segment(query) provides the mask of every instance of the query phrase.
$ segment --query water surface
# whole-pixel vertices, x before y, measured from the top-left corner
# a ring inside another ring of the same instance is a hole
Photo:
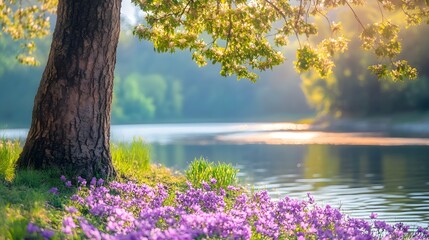
[[[182,171],[195,158],[201,156],[215,162],[228,162],[240,169],[240,182],[258,190],[267,190],[272,198],[278,199],[286,196],[306,199],[307,192],[313,194],[318,203],[339,207],[344,211],[354,217],[368,218],[371,212],[377,212],[380,219],[392,222],[402,222],[415,226],[427,226],[429,222],[429,139],[414,137],[403,138],[391,133],[352,133],[313,131],[308,125],[285,123],[216,123],[212,124],[161,124],[116,126],[112,127],[112,141],[130,141],[134,138],[141,137],[152,144],[152,160]],[[0,132],[1,137],[25,137],[26,130],[8,130]]]

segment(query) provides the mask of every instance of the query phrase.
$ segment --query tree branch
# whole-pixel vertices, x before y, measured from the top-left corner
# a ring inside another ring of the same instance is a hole
[[[360,19],[352,7],[347,0],[345,2],[346,4],[350,9],[353,13],[355,18],[362,28],[365,30],[365,28]]]
[[[381,6],[379,0],[377,0],[377,4],[380,12],[381,13],[382,21],[384,21],[384,14]]]
[[[281,15],[285,22],[285,23],[287,22],[287,18],[286,16],[281,9],[280,9],[273,3],[268,0],[265,0],[265,2],[266,2],[277,11],[277,13]],[[297,40],[299,44],[299,45],[301,49],[301,44],[298,33],[296,30],[296,25],[293,29],[294,32]]]

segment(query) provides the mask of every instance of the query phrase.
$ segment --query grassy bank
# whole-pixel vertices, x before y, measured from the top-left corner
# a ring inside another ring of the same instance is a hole
[[[62,222],[62,216],[69,214],[65,206],[73,205],[70,197],[79,192],[78,188],[70,187],[72,183],[76,186],[78,180],[72,178],[66,181],[62,181],[59,176],[63,175],[57,168],[50,171],[15,171],[15,162],[22,150],[19,141],[0,140],[0,239],[23,239],[29,236],[28,227],[29,223],[41,226],[45,230],[56,230],[61,232]],[[214,164],[202,159],[196,159],[186,172],[187,176],[162,166],[150,163],[150,147],[139,138],[130,143],[117,143],[111,145],[112,160],[117,173],[116,181],[120,183],[132,182],[138,184],[142,184],[152,187],[162,185],[169,189],[171,195],[188,187],[187,181],[201,184],[204,180],[208,182],[214,175],[221,180],[215,185],[218,188],[237,183],[236,173],[239,171],[226,164]],[[65,236],[59,234],[59,239]]]
[[[59,170],[43,171],[14,171],[14,162],[20,151],[19,142],[9,142],[2,140],[0,146],[0,239],[195,239],[351,239],[377,239],[383,237],[398,239],[429,239],[428,229],[419,228],[416,232],[409,232],[408,227],[401,224],[390,225],[376,219],[376,214],[371,215],[372,221],[351,218],[328,205],[319,207],[310,194],[306,200],[285,198],[278,201],[272,201],[266,192],[249,193],[237,185],[237,170],[228,164],[207,162],[204,158],[193,161],[183,175],[160,166],[150,164],[150,147],[138,139],[130,144],[112,145],[112,157],[119,176],[113,181],[107,183],[102,179],[84,179],[72,176],[64,176]]]

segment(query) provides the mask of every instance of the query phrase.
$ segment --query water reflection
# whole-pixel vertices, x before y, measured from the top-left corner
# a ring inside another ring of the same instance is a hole
[[[287,195],[292,197],[305,198],[307,192],[311,192],[321,203],[337,206],[353,216],[367,218],[371,212],[378,212],[381,219],[391,222],[403,222],[413,225],[429,225],[429,158],[429,148],[422,146],[348,146],[326,145],[274,145],[252,144],[231,145],[227,144],[195,145],[178,143],[165,145],[153,144],[153,160],[178,169],[184,169],[193,158],[203,156],[212,161],[218,161],[229,162],[240,168],[241,181],[252,186],[258,190],[267,189],[273,198],[281,198]]]
[[[415,145],[429,146],[429,139],[425,138],[397,137],[391,137],[389,133],[375,133],[371,132],[363,133],[358,133],[354,132],[348,133],[312,131],[291,131],[286,131],[258,132],[254,133],[244,132],[227,134],[215,137],[217,140],[237,144],[241,144],[245,143],[248,144],[271,144],[280,145],[303,144],[318,144],[341,145],[351,145],[392,146]]]

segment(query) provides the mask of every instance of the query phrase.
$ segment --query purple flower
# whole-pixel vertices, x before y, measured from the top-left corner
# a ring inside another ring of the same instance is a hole
[[[397,239],[403,238],[409,227],[402,224],[389,225],[385,222],[376,220],[372,221],[352,218],[342,214],[339,210],[328,205],[321,207],[316,204],[312,195],[308,192],[308,200],[293,199],[286,197],[280,200],[272,200],[266,191],[249,194],[230,191],[240,191],[239,187],[229,186],[227,192],[222,189],[214,189],[213,185],[217,183],[216,179],[210,179],[209,183],[203,182],[201,188],[195,188],[188,182],[189,188],[181,192],[177,191],[173,201],[169,201],[170,193],[164,185],[159,184],[155,187],[130,182],[126,183],[112,182],[104,184],[104,180],[93,178],[90,183],[91,188],[80,187],[75,195],[71,197],[74,205],[81,209],[85,209],[87,215],[79,216],[78,211],[74,206],[64,208],[71,215],[64,217],[61,228],[62,232],[66,234],[76,234],[92,239],[197,239],[201,238],[244,239],[258,238],[269,239],[287,238],[310,239]],[[428,229],[419,228],[410,238],[417,239],[429,239]],[[28,232],[35,233],[40,232],[39,228],[32,223],[27,226]],[[78,183],[86,185],[86,180],[78,178]],[[87,220],[86,216],[95,221],[94,225]],[[374,220],[378,214],[372,213],[370,217]]]
[[[72,185],[71,181],[68,181],[65,183],[66,187],[71,187]]]
[[[30,222],[27,226],[27,232],[31,234],[32,233],[36,233],[40,231],[40,228],[36,225]]]
[[[47,229],[43,230],[42,229],[41,233],[40,233],[43,238],[48,239],[52,238],[55,234],[55,232],[51,230]]]
[[[64,175],[61,175],[60,179],[62,180],[60,181],[66,182],[67,179],[66,178]]]
[[[94,177],[93,177],[90,182],[90,186],[95,186],[97,182],[97,179]]]
[[[214,185],[218,182],[217,181],[215,178],[211,178],[210,181],[211,184]]]
[[[376,219],[378,216],[378,214],[377,213],[373,213],[373,211],[370,215],[371,220],[372,219]]]
[[[81,218],[79,221],[81,227],[83,232],[88,238],[89,239],[101,239],[101,235],[99,230],[87,222],[85,219]],[[107,236],[102,239],[109,239]]]
[[[227,185],[227,190],[232,191],[239,191],[240,189],[240,188],[232,186],[233,185],[229,185],[228,187]]]
[[[77,213],[79,211],[74,207],[72,206],[68,207],[69,206],[65,207],[65,210],[71,214]]]
[[[207,191],[210,191],[211,187],[210,186],[207,182],[203,181],[202,180],[202,184],[201,182],[203,188]]]
[[[81,183],[84,179],[80,176],[78,176],[77,179],[78,183]]]
[[[72,228],[75,228],[76,226],[76,225],[72,217],[70,216],[68,216],[63,219],[63,224],[64,226],[68,226]]]
[[[63,219],[63,221],[62,232],[68,235],[71,235],[73,230],[73,229],[77,227],[75,223],[73,218],[70,216],[68,216]]]
[[[77,177],[78,184],[82,185],[80,186],[85,186],[87,183],[87,181],[83,178],[80,176]]]
[[[386,222],[382,221],[374,221],[374,224],[375,228],[379,229],[383,229],[387,228],[387,226]]]
[[[47,192],[53,193],[51,194],[58,195],[59,194],[58,189],[57,187],[53,187]]]
[[[63,226],[61,229],[62,232],[67,235],[72,235],[73,233],[73,229],[71,227],[67,226]]]
[[[101,177],[99,180],[98,178],[97,184],[98,186],[102,186],[104,183],[104,181]]]

